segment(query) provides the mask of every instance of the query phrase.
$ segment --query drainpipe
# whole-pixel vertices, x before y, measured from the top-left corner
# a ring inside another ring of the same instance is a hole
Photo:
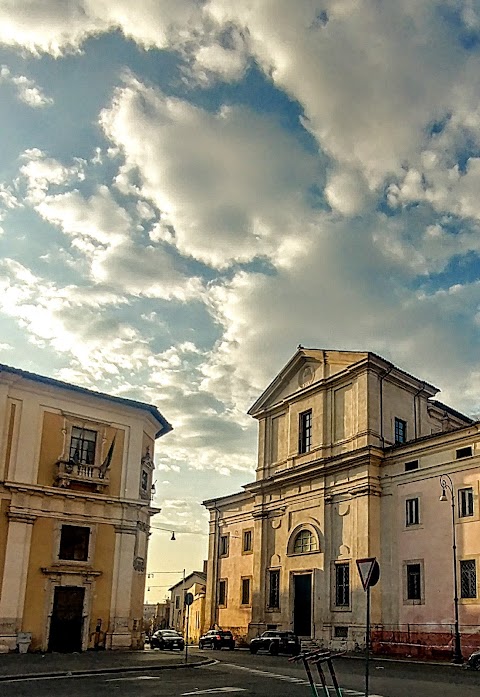
[[[418,395],[422,392],[425,386],[425,382],[423,382],[421,387],[415,394],[413,398],[414,418],[414,438],[416,439],[418,434],[417,433],[417,399]],[[420,416],[420,411],[419,414]]]
[[[382,444],[382,448],[385,448],[385,444],[383,422],[384,422],[383,417],[383,381],[390,373],[394,368],[393,364],[390,364],[390,367],[381,375],[380,380],[380,437]]]
[[[213,618],[213,625],[218,625],[218,582],[219,560],[219,520],[220,512],[215,501],[214,509],[215,513],[214,524],[213,560],[213,585],[212,594],[213,610],[212,614]]]

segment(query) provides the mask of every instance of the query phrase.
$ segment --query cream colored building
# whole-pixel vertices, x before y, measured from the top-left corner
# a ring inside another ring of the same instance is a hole
[[[115,648],[137,648],[143,646],[142,622],[147,546],[151,515],[158,511],[151,507],[154,441],[172,428],[155,406],[103,394],[0,364],[0,644],[14,650],[20,633],[31,637],[30,650],[77,651],[95,647]]]
[[[193,571],[171,587],[169,589],[171,594],[170,601],[170,624],[169,626],[185,636],[186,626],[186,609],[184,601],[187,592],[193,592],[195,596],[201,586],[205,587],[206,581],[206,571]],[[195,610],[198,610],[198,602]],[[204,612],[202,608],[202,617]]]
[[[402,645],[411,653],[411,645],[432,643],[432,631],[440,654],[452,642],[453,608],[452,520],[449,505],[440,501],[440,475],[448,474],[453,481],[457,530],[460,625],[465,646],[480,645],[480,520],[479,515],[480,437],[479,424],[434,399],[438,390],[373,353],[300,349],[248,411],[259,422],[257,478],[240,493],[203,503],[211,514],[205,625],[230,628],[241,642],[268,628],[290,629],[327,647],[352,649],[365,645],[366,597],[357,571],[356,560],[374,557],[380,562],[381,580],[372,590],[371,614],[376,648],[395,651]]]

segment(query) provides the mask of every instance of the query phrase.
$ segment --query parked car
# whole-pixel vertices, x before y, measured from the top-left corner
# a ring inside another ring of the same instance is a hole
[[[480,671],[480,650],[473,652],[470,656],[466,664],[466,668],[473,670],[475,670]]]
[[[175,649],[183,650],[185,646],[184,639],[177,631],[165,629],[156,631],[150,638],[150,644],[151,648],[168,649],[172,650]]]
[[[215,630],[211,630],[199,638],[199,648],[202,649],[206,648],[221,649],[225,647],[231,650],[235,649],[235,641],[231,631]]]
[[[299,638],[294,633],[287,631],[268,630],[259,636],[251,640],[249,647],[252,654],[256,654],[260,650],[267,650],[272,655],[276,655],[280,653],[287,653],[293,655],[300,653],[301,645]]]

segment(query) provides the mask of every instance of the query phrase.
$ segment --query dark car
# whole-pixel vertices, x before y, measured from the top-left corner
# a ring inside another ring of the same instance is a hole
[[[301,647],[300,641],[294,633],[287,631],[268,630],[261,635],[251,640],[249,647],[252,654],[256,654],[260,650],[267,650],[272,655],[276,655],[280,653],[285,653],[293,655],[300,653]]]
[[[225,647],[231,650],[235,649],[235,641],[231,631],[215,630],[210,630],[199,639],[199,648],[202,649],[206,648],[219,649]]]
[[[175,649],[183,650],[185,646],[183,637],[179,633],[174,630],[158,630],[151,636],[150,643],[151,648],[168,649],[172,650]]]
[[[466,668],[473,670],[475,670],[480,671],[480,650],[473,652],[470,656],[466,664]]]

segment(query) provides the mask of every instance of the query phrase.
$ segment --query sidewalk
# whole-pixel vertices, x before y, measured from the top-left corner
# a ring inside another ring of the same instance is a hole
[[[201,658],[189,654],[186,665],[184,652],[159,651],[147,649],[143,651],[90,651],[70,654],[54,653],[0,654],[0,681],[38,676],[49,677],[90,673],[129,672],[149,670],[173,669],[187,667],[193,667],[211,662],[211,659]]]

